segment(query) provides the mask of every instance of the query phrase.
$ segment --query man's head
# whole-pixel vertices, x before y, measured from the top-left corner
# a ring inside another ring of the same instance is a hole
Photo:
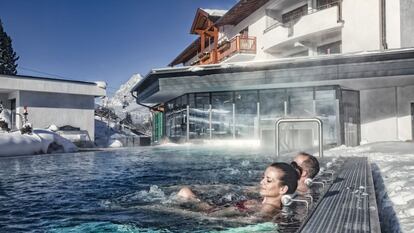
[[[302,176],[304,176],[306,178],[313,178],[318,174],[319,170],[320,169],[318,160],[312,155],[309,154],[304,152],[300,152],[294,159],[295,162],[301,167],[303,171]]]

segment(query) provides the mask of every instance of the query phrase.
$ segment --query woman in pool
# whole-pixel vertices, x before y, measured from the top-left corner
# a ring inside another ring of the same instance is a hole
[[[219,216],[224,216],[235,215],[236,213],[251,214],[263,217],[271,217],[282,208],[282,204],[281,200],[283,195],[288,194],[293,194],[296,189],[300,175],[297,170],[287,163],[273,163],[266,168],[262,179],[260,182],[260,195],[263,199],[261,201],[253,200],[248,200],[237,203],[233,207],[221,208],[214,207],[204,202],[200,201],[194,193],[187,187],[182,188],[176,195],[180,198],[197,204],[197,209],[204,211],[212,215]]]

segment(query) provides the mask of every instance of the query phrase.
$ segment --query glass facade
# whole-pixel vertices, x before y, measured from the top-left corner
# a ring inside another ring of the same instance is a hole
[[[186,111],[187,101],[187,96],[185,95],[175,99],[171,101],[166,105],[165,120],[166,132],[166,136],[175,141],[180,140],[184,137],[186,137],[187,126],[186,119],[187,115]]]
[[[190,107],[189,122],[190,126],[189,133],[190,134],[189,139],[208,139],[210,131],[210,93],[198,93],[194,94],[187,95],[189,96]]]
[[[338,141],[337,136],[338,138],[338,119],[339,111],[338,113],[339,102],[336,98],[336,90],[319,90],[315,92],[315,109],[317,117],[322,120],[323,126],[324,144],[336,145]]]
[[[258,104],[258,91],[236,91],[235,94],[234,105],[235,103],[235,137],[238,138],[252,138],[250,137],[258,138],[259,133]]]
[[[234,110],[233,103],[233,92],[216,92],[211,94],[211,104],[212,108],[211,115],[211,130],[212,138],[216,139],[221,138],[232,138],[234,130],[234,123],[233,114]]]
[[[189,125],[188,134],[189,139],[260,139],[262,144],[272,146],[274,145],[275,123],[278,119],[285,117],[294,118],[310,118],[317,117],[323,121],[324,145],[337,145],[343,143],[345,137],[342,132],[341,111],[345,111],[347,127],[350,133],[355,132],[354,127],[358,120],[355,103],[355,92],[344,92],[337,86],[328,86],[326,87],[273,89],[202,93],[194,93],[181,96],[166,103],[165,122],[165,131],[167,136],[173,140],[187,140],[187,125]],[[307,150],[311,147],[317,148],[318,143],[318,134],[317,123],[284,123],[281,127],[282,146],[286,151],[293,148]],[[345,108],[341,108],[341,92],[347,102]],[[189,121],[187,124],[187,104],[189,108]]]

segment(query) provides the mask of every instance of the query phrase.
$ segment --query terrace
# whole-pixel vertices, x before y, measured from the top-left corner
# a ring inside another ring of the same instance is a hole
[[[292,44],[296,42],[313,41],[317,38],[319,38],[321,34],[332,34],[339,33],[342,26],[341,13],[341,6],[339,2],[335,1],[323,5],[319,5],[315,8],[308,8],[308,5],[304,5],[282,15],[263,31],[263,38],[264,50],[268,52],[273,52],[280,49],[288,44]]]
[[[218,45],[217,49],[209,47],[202,52],[197,55],[197,59],[193,60],[192,65],[201,65],[221,63],[221,62],[228,61],[236,62],[239,61],[245,61],[249,59],[249,58],[253,58],[256,53],[256,37],[246,37],[238,35],[229,40],[222,40]]]

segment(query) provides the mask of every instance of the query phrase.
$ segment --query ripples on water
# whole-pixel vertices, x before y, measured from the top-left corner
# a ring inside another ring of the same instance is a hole
[[[273,224],[259,224],[251,226],[237,222],[209,218],[200,214],[193,214],[168,207],[174,195],[182,185],[189,185],[196,188],[208,200],[212,200],[213,204],[220,204],[245,198],[240,192],[241,186],[249,186],[257,184],[265,167],[275,160],[274,155],[243,150],[216,149],[201,147],[158,147],[154,148],[140,148],[101,152],[90,152],[70,154],[43,155],[0,158],[0,232],[203,232],[221,230],[234,227],[251,232],[275,231]]]

